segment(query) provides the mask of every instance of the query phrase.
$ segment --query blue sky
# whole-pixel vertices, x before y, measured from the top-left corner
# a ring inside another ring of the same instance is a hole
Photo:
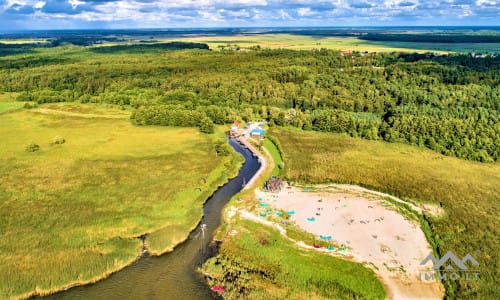
[[[318,0],[311,1],[301,0],[282,1],[278,0],[240,0],[232,1],[210,0],[82,0],[0,0],[0,31],[31,29],[127,28],[211,27],[319,26],[399,26],[404,25],[427,26],[440,26],[500,25],[500,0],[451,0],[441,1],[419,0],[332,0],[328,1]]]

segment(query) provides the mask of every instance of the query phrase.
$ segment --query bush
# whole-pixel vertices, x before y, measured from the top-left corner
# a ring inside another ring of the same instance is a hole
[[[40,150],[40,146],[39,145],[32,142],[33,143],[31,143],[27,146],[25,150],[28,152],[35,152]]]
[[[29,109],[38,107],[38,104],[35,102],[29,102],[25,103],[23,107],[26,109]]]
[[[205,133],[210,134],[214,132],[214,125],[211,119],[207,117],[204,117],[200,122],[199,126],[199,130],[203,133]]]
[[[216,151],[218,156],[227,156],[231,153],[231,149],[229,145],[224,141],[217,141],[215,145],[215,149]]]
[[[53,138],[53,144],[63,144],[65,143],[65,139],[64,138],[60,136],[57,136]]]

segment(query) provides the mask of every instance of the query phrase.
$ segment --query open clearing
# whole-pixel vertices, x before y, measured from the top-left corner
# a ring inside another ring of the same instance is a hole
[[[354,260],[374,267],[374,271],[378,274],[388,288],[388,299],[442,299],[444,295],[444,289],[439,282],[435,281],[424,282],[419,280],[420,271],[433,266],[427,265],[423,267],[419,264],[432,250],[420,228],[418,220],[407,219],[396,211],[398,209],[378,195],[363,193],[354,193],[336,184],[328,187],[313,191],[306,191],[293,187],[281,190],[279,193],[257,192],[257,196],[272,207],[287,212],[294,212],[289,219],[306,231],[315,235],[318,240],[330,240],[338,247],[332,253],[346,247],[345,255],[352,256]]]
[[[201,134],[194,128],[139,127],[132,125],[128,119],[111,119],[106,116],[115,113],[114,109],[81,104],[78,114],[87,113],[94,117],[80,117],[63,113],[68,107],[61,107],[61,113],[44,113],[45,108],[17,111],[0,115],[0,134],[2,141],[0,152],[0,231],[2,238],[0,246],[0,299],[23,297],[36,293],[43,294],[54,292],[68,286],[95,281],[133,262],[142,252],[143,245],[138,237],[149,232],[146,244],[150,252],[156,254],[170,250],[186,237],[202,216],[202,204],[215,189],[216,185],[222,184],[238,167],[232,157],[216,158],[212,136]],[[25,152],[26,146],[32,142],[41,146],[38,152]],[[64,144],[53,144],[55,136],[65,138]],[[57,110],[58,105],[52,104],[49,110]]]

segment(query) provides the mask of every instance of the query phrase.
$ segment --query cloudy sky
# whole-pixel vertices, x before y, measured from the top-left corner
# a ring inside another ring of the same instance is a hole
[[[0,0],[0,31],[31,29],[121,28],[158,28],[181,27],[231,27],[286,26],[387,26],[410,25],[500,25],[500,0],[448,0],[444,1],[424,0],[297,0],[286,1],[278,0],[240,0],[232,1],[210,0],[46,0]]]

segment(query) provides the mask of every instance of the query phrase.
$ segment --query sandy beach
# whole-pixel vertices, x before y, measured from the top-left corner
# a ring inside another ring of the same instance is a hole
[[[432,265],[420,266],[420,262],[432,251],[417,221],[409,220],[397,213],[395,207],[383,198],[383,194],[375,192],[371,193],[360,187],[340,185],[332,185],[316,191],[291,187],[284,188],[278,193],[257,191],[257,196],[266,206],[292,213],[289,220],[308,232],[312,233],[317,236],[318,240],[330,240],[337,250],[331,253],[338,253],[340,248],[344,248],[342,254],[356,261],[365,263],[375,271],[387,288],[388,299],[443,299],[444,289],[438,281],[424,282],[419,279],[420,271],[428,269]]]

